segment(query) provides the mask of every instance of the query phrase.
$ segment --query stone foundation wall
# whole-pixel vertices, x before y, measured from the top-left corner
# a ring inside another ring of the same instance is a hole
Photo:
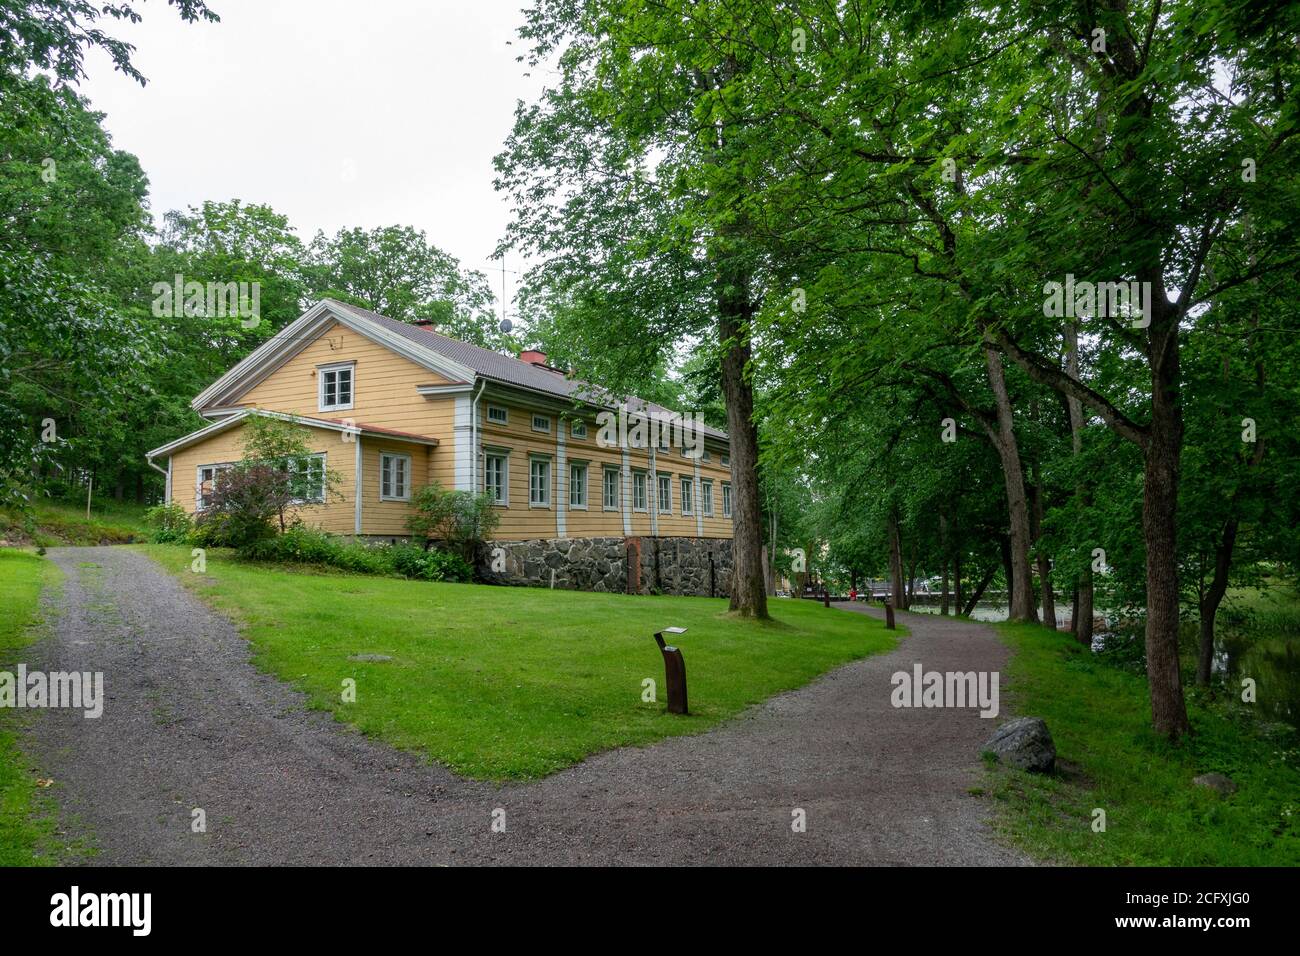
[[[608,592],[710,596],[730,596],[732,565],[732,540],[685,537],[594,537],[590,538],[558,538],[487,542],[479,553],[478,570],[484,580],[496,584]]]

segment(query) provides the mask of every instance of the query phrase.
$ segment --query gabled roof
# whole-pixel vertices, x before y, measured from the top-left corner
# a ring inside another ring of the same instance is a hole
[[[191,405],[199,411],[225,405],[230,395],[246,390],[303,349],[332,319],[448,379],[455,386],[481,379],[553,397],[611,409],[624,405],[631,411],[663,415],[672,414],[668,409],[633,397],[622,404],[601,388],[550,369],[446,336],[429,328],[395,320],[364,308],[325,298],[275,335],[197,397]],[[705,435],[718,440],[728,440],[725,432],[706,426]]]
[[[257,408],[249,408],[241,410],[214,423],[146,453],[147,460],[171,454],[233,428],[251,416],[267,417],[315,428],[374,437],[386,438],[433,446],[439,445],[439,440],[434,437],[399,431],[383,427],[334,419],[327,419],[293,415]]]

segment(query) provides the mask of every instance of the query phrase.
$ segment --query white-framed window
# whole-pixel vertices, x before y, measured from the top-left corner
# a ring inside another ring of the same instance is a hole
[[[586,509],[588,505],[587,492],[588,464],[584,462],[571,462],[569,470],[569,507],[579,509]]]
[[[671,476],[662,474],[657,476],[657,508],[659,513],[671,515],[672,511],[672,492]]]
[[[218,474],[232,467],[230,463],[199,465],[196,472],[196,510],[203,511],[211,505],[211,496],[216,487]]]
[[[401,501],[410,501],[412,458],[408,455],[384,452],[380,453],[380,500]]]
[[[707,450],[703,450],[700,455],[700,460],[703,462],[709,462],[711,459],[711,454]]]
[[[616,511],[619,507],[619,470],[615,467],[606,466],[603,470],[603,509]]]
[[[633,503],[633,510],[643,512],[648,511],[647,490],[647,474],[643,471],[634,471],[632,477]]]
[[[689,477],[682,477],[680,481],[682,515],[694,515],[693,479]]]
[[[325,499],[326,455],[322,453],[316,453],[302,458],[292,460],[288,464],[288,470],[292,478],[293,504],[322,503]]]
[[[331,365],[318,366],[318,407],[320,411],[342,410],[354,408],[355,368],[354,363],[343,363]]]
[[[551,429],[551,420],[549,416],[533,414],[532,419],[532,428],[534,431],[550,433]]]
[[[508,505],[508,455],[501,452],[487,451],[484,457],[484,491],[491,496],[494,503],[500,505]]]
[[[588,434],[586,422],[575,420],[570,423],[570,431],[571,437],[581,439],[586,439]]]
[[[719,463],[721,467],[728,468],[730,467],[730,459],[729,455],[724,454],[719,456]]]
[[[508,425],[509,419],[508,410],[505,406],[487,405],[487,421],[491,424],[504,426]]]
[[[713,481],[709,479],[701,479],[701,501],[702,513],[704,517],[714,517]]]
[[[723,516],[728,518],[732,516],[732,485],[728,482],[723,482],[721,486]]]
[[[531,507],[549,507],[550,503],[551,469],[551,458],[534,456],[530,458],[530,491],[529,502]]]

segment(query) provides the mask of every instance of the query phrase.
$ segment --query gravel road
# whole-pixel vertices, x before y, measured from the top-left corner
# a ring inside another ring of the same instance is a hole
[[[30,666],[54,670],[103,671],[107,701],[98,721],[67,711],[43,712],[27,729],[26,749],[43,774],[53,778],[68,838],[83,837],[98,850],[88,862],[108,865],[701,864],[974,865],[1030,862],[991,838],[988,801],[967,793],[980,782],[979,750],[1001,719],[981,719],[974,710],[892,708],[890,675],[919,661],[930,671],[1000,670],[1008,653],[984,625],[924,615],[899,615],[912,632],[896,651],[840,667],[800,690],[777,696],[709,733],[601,754],[540,782],[502,786],[470,781],[370,740],[305,705],[302,695],[251,666],[249,645],[228,620],[208,608],[141,553],[115,548],[59,548],[48,554],[66,572],[62,591],[49,597],[54,613],[50,635],[32,647]],[[193,832],[193,809],[206,813],[206,832]],[[792,831],[795,809],[804,811],[807,832]],[[842,604],[845,613],[879,614],[878,610]],[[503,811],[505,833],[492,830],[495,811]]]

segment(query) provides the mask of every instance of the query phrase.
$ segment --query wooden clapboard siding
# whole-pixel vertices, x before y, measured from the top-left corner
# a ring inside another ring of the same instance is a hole
[[[411,460],[411,496],[426,481],[431,459],[441,450],[409,443],[378,439],[370,436],[362,436],[363,463],[362,482],[362,533],[366,535],[398,537],[407,537],[410,533],[405,524],[413,509],[409,501],[381,500],[381,454],[388,453],[408,456]]]
[[[338,479],[335,491],[322,505],[305,505],[295,508],[292,514],[307,524],[340,534],[353,534],[355,527],[355,443],[343,440],[346,436],[339,432],[303,426],[308,435],[308,448],[311,453],[325,453],[325,467]],[[197,475],[199,466],[232,463],[244,458],[245,425],[241,424],[199,443],[180,450],[171,457],[172,479],[172,500],[192,514],[196,508]]]
[[[420,384],[448,384],[446,379],[335,322],[321,333],[310,345],[240,397],[239,404],[293,414],[344,419],[436,438],[451,447],[454,402],[451,396],[424,398],[416,390]],[[355,361],[353,409],[321,411],[318,404],[317,366]]]

